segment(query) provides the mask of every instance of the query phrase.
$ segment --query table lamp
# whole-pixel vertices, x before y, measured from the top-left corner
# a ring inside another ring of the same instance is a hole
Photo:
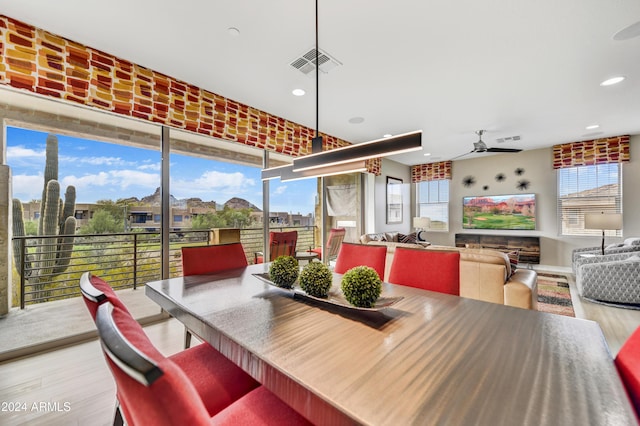
[[[617,213],[613,214],[606,214],[603,212],[600,213],[590,214],[585,214],[585,229],[597,229],[602,230],[601,252],[604,256],[605,238],[605,230],[618,230],[622,228],[623,221],[622,218],[622,214]]]
[[[418,241],[426,241],[426,239],[425,238],[421,238],[421,231],[425,231],[429,229],[430,229],[431,222],[430,218],[426,217],[414,217],[413,220],[413,226],[416,230],[416,237]]]

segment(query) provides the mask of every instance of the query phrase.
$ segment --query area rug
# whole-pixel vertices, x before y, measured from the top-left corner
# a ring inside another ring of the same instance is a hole
[[[575,314],[572,303],[568,280],[565,275],[541,272],[538,272],[538,309],[539,311],[575,317]]]

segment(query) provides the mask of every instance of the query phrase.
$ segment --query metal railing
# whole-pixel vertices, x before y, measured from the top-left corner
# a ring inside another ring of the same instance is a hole
[[[26,305],[79,296],[78,281],[83,272],[88,271],[104,279],[115,289],[136,288],[141,285],[161,278],[161,244],[159,232],[133,232],[129,233],[97,234],[75,235],[72,252],[57,259],[70,261],[68,267],[61,272],[51,265],[51,260],[36,260],[35,254],[44,247],[58,244],[58,236],[36,236],[14,237],[14,242],[18,244],[24,260],[19,265],[15,265],[13,281],[20,289],[19,302],[20,308],[24,309]],[[205,245],[212,243],[213,233],[207,230],[170,231],[170,277],[182,275],[181,254],[181,246]],[[254,263],[254,254],[263,249],[263,228],[248,228],[240,230],[240,240],[243,246],[248,263]],[[304,227],[270,227],[271,231],[298,230],[297,250],[304,250],[315,246],[315,226]]]

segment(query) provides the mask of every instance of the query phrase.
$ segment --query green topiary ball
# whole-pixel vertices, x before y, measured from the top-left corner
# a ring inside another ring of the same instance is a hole
[[[292,288],[294,283],[298,277],[299,273],[299,265],[297,260],[291,256],[278,256],[271,264],[269,268],[269,273],[270,279],[276,286],[289,289]]]
[[[341,288],[345,297],[348,302],[357,307],[370,308],[374,306],[375,302],[381,294],[382,286],[382,282],[378,275],[374,269],[366,266],[358,266],[347,271],[342,277]]]
[[[332,274],[328,267],[324,263],[318,262],[309,262],[303,269],[300,274],[299,281],[300,287],[309,295],[316,297],[326,298],[331,287],[332,283]]]

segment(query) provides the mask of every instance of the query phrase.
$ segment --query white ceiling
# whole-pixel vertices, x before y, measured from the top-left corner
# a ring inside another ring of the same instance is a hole
[[[319,0],[319,46],[343,64],[320,77],[319,130],[355,143],[419,129],[423,129],[423,149],[430,157],[414,153],[392,157],[405,165],[450,159],[473,149],[477,129],[487,129],[484,140],[490,147],[533,149],[560,143],[624,134],[640,134],[640,35],[624,41],[613,40],[614,33],[640,20],[639,0],[424,0],[369,1]],[[307,126],[315,128],[315,80],[290,67],[290,62],[315,45],[315,3],[310,0],[225,0],[114,0],[106,1],[84,0],[0,0],[0,13]],[[627,79],[616,86],[600,87],[601,80],[621,74]],[[495,139],[521,135],[519,142],[499,143]],[[306,90],[306,96],[296,98],[290,92],[297,87]],[[348,122],[353,117],[365,118],[359,125]],[[590,124],[600,124],[598,130],[585,130]],[[229,27],[237,28],[241,34],[232,36]]]

